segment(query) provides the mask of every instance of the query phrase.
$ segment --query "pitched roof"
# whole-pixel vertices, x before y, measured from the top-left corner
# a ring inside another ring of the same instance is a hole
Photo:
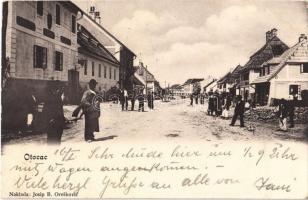
[[[91,16],[86,13],[83,13],[83,15],[84,15],[97,26],[102,30],[108,35],[112,38],[119,44],[123,47],[128,50],[135,56],[136,56],[136,54],[126,46],[119,40],[107,30],[101,25],[99,24],[94,20],[93,20]]]
[[[197,82],[203,81],[205,79],[201,78],[203,79],[198,78],[200,79],[197,78],[193,78],[195,79],[188,79],[183,85],[193,84]]]
[[[239,65],[232,71],[231,76],[231,78],[236,78],[240,76],[240,72],[243,68],[243,66]]]
[[[157,81],[152,73],[150,72],[149,71],[146,67],[144,67],[143,63],[140,63],[139,66],[134,66],[135,71],[136,73],[138,69],[143,70],[144,70],[145,74],[144,72],[143,75],[138,75],[140,76],[145,80],[146,78],[147,82],[155,82]]]
[[[284,43],[276,36],[274,36],[260,49],[250,57],[249,61],[245,64],[242,70],[246,70],[259,68],[263,63],[273,58],[274,57],[281,55],[284,51],[288,49],[288,46]]]
[[[223,83],[227,81],[229,80],[227,79],[231,76],[231,72],[227,72],[224,76],[217,81],[219,83]]]
[[[79,52],[90,55],[90,56],[94,55],[102,59],[105,59],[115,64],[119,64],[119,63],[115,57],[100,43],[99,42],[91,33],[82,26],[80,24],[79,32],[78,30],[77,37],[77,41],[80,46],[78,49]]]
[[[271,66],[270,71],[270,73],[264,76],[261,76],[252,82],[252,84],[267,82],[269,81],[278,74],[285,65],[285,64],[290,63],[303,63],[308,62],[308,43],[307,39],[305,39],[300,42],[299,42],[295,45],[283,53],[283,54],[276,58],[274,58],[264,63],[262,66]]]
[[[170,87],[172,89],[182,89],[182,86],[179,84],[175,84]]]

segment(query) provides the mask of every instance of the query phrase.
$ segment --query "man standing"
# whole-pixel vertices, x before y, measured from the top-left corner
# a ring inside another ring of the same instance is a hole
[[[244,118],[245,104],[243,100],[242,101],[242,96],[240,96],[242,95],[238,96],[238,100],[235,107],[234,113],[230,126],[234,126],[234,125],[236,121],[238,116],[240,117],[240,127],[244,127]]]
[[[95,92],[95,88],[97,84],[96,80],[95,79],[91,79],[89,83],[89,89],[85,91],[82,97],[81,104],[82,107],[84,112],[85,118],[85,131],[84,135],[85,139],[87,142],[91,142],[96,139],[94,137],[94,132],[98,132],[99,130],[99,124],[98,120],[100,116],[100,111],[99,106],[100,102],[95,100],[96,93]]]
[[[57,145],[61,143],[61,139],[63,132],[63,131],[65,124],[65,120],[63,108],[63,102],[61,97],[63,93],[63,87],[60,82],[56,81],[54,82],[50,82],[47,86],[48,95],[44,103],[45,103],[43,109],[44,116],[46,117],[46,121],[47,143],[50,144],[55,144]]]
[[[131,101],[131,111],[134,111],[134,107],[135,103],[136,93],[135,89],[132,90]]]

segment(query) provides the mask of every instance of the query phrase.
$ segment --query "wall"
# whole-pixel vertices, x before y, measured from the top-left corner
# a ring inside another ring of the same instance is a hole
[[[38,15],[36,9],[37,2],[31,1],[25,1],[23,2],[19,1],[17,2],[9,2],[9,13],[10,17],[8,22],[9,26],[7,32],[7,54],[10,58],[11,73],[11,77],[16,78],[46,80],[58,80],[67,81],[67,70],[73,68],[77,62],[77,35],[71,32],[71,17],[72,15],[76,16],[77,13],[73,13],[59,3],[43,1],[43,16]],[[42,46],[47,48],[47,69],[33,68],[33,51],[34,45]],[[54,71],[54,54],[55,50],[59,51],[63,53],[63,71]],[[36,27],[35,31],[30,30],[16,23],[16,17],[18,16],[24,18],[34,23]],[[56,34],[54,39],[48,37],[43,34],[43,29],[47,27],[47,15],[49,12],[52,16],[52,25],[50,29],[48,29]],[[61,15],[61,25],[56,25],[56,21],[55,10],[56,4],[60,5]],[[62,35],[71,41],[71,45],[68,45],[61,42],[60,38]]]
[[[300,64],[286,64],[282,70],[271,80],[270,97],[269,99],[274,98],[281,98],[290,99],[289,92],[289,85],[299,85],[301,86],[301,90],[307,90],[308,88],[308,73],[300,73]]]
[[[111,87],[116,86],[119,80],[119,67],[106,61],[97,59],[83,54],[79,54],[79,59],[86,60],[87,60],[87,75],[84,74],[84,67],[78,69],[79,73],[79,76],[80,84],[83,90],[87,85],[88,83],[91,79],[95,79],[98,83],[97,88],[98,90],[100,86],[102,91],[108,91]],[[92,75],[92,62],[94,62],[94,66],[95,72],[93,77]],[[107,69],[106,78],[104,78],[104,67],[105,65]],[[99,77],[99,64],[101,64],[101,77]],[[114,79],[114,70],[116,70],[116,79]],[[111,70],[111,79],[109,78],[110,68]]]

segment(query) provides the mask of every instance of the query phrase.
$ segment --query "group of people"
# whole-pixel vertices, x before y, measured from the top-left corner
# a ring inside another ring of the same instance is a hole
[[[295,106],[297,99],[295,96],[294,99],[290,101],[286,101],[288,100],[281,98],[283,99],[278,100],[278,108],[277,115],[279,119],[279,130],[286,131],[287,131],[287,119],[289,116],[289,124],[290,122],[289,128],[293,128],[294,126],[294,122]]]
[[[217,117],[220,116],[223,118],[228,119],[230,114],[229,115],[231,105],[234,105],[234,112],[233,116],[231,120],[230,126],[234,126],[237,119],[239,118],[240,122],[240,127],[245,127],[244,118],[244,113],[248,110],[252,109],[253,106],[251,100],[245,101],[243,100],[241,94],[233,97],[229,94],[222,94],[217,91],[213,92],[212,90],[207,94],[208,98],[208,115]],[[287,118],[289,118],[289,124],[290,122],[289,128],[294,128],[294,122],[295,108],[297,99],[295,96],[293,100],[279,99],[277,105],[277,114],[279,121],[279,130],[287,131]]]
[[[155,96],[153,91],[149,91],[147,95],[144,94],[143,91],[131,90],[133,91],[129,94],[127,90],[125,88],[124,90],[120,90],[120,101],[122,109],[122,111],[128,111],[128,103],[130,100],[131,104],[131,111],[134,111],[135,103],[136,100],[138,100],[138,112],[144,112],[145,110],[145,105],[144,107],[145,99],[146,99],[147,99],[148,107],[150,111],[154,110],[154,104]],[[146,96],[146,98],[144,97]]]

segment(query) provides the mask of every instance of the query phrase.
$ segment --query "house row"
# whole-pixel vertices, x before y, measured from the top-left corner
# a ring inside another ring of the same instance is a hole
[[[146,94],[148,94],[148,92],[153,92],[159,95],[162,89],[159,83],[156,79],[154,75],[148,70],[147,66],[144,66],[143,62],[140,61],[138,66],[135,66],[134,69],[135,72],[133,77],[134,89],[138,90],[143,93]]]
[[[270,31],[266,32],[265,43],[259,50],[252,55],[244,66],[239,65],[233,70],[227,73],[217,81],[218,89],[223,92],[227,92],[233,95],[242,95],[245,100],[250,100],[260,105],[271,105],[274,100],[283,98],[288,99],[292,99],[295,97],[300,100],[302,97],[302,90],[308,90],[308,66],[308,56],[307,37],[305,34],[301,34],[296,44],[289,48],[277,35],[277,29],[273,29]]]
[[[93,78],[97,80],[99,92],[104,93],[115,86],[129,90],[133,88],[133,81],[131,77],[135,74],[133,62],[136,56],[131,50],[109,32],[90,15],[70,1],[7,1],[3,3],[2,56],[2,86],[5,87],[6,96],[13,97],[23,92],[35,93],[38,100],[43,99],[46,94],[46,85],[57,81],[64,85],[66,89],[65,93],[67,102],[75,104],[79,102],[81,94],[86,88],[89,80]]]

